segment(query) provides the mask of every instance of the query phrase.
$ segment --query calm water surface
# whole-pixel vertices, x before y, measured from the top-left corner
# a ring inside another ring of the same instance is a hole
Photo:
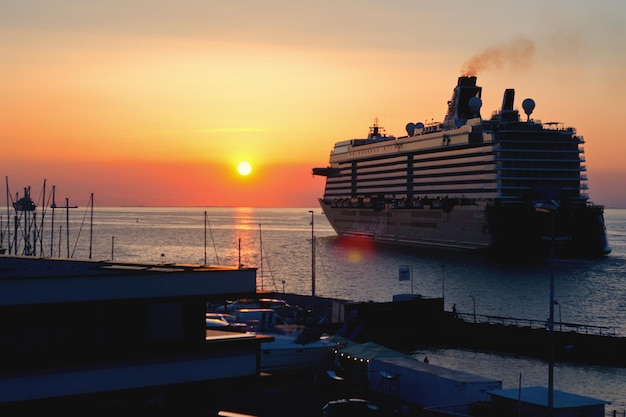
[[[446,309],[450,310],[454,304],[459,312],[480,314],[544,320],[549,316],[549,288],[550,266],[548,262],[530,262],[524,265],[503,265],[478,255],[444,251],[413,251],[382,248],[338,239],[319,208],[275,209],[247,208],[94,208],[93,229],[89,226],[91,214],[78,209],[73,210],[68,224],[57,210],[53,239],[50,243],[51,230],[44,230],[44,244],[39,250],[48,255],[84,258],[89,256],[90,240],[92,258],[98,260],[165,262],[255,266],[259,268],[257,283],[259,289],[310,294],[312,270],[311,219],[316,239],[316,295],[362,301],[390,301],[395,294],[412,292],[430,297],[444,296]],[[555,311],[555,321],[606,326],[626,337],[626,210],[606,209],[605,218],[613,251],[607,258],[588,260],[557,260],[553,266],[555,281],[555,297],[560,306]],[[432,363],[502,380],[504,388],[517,388],[521,376],[523,386],[547,385],[547,366],[542,360],[449,349],[414,352],[420,360],[426,354]],[[558,364],[555,368],[555,389],[611,401],[606,413],[626,411],[626,369]],[[411,266],[414,281],[398,281],[399,266]]]

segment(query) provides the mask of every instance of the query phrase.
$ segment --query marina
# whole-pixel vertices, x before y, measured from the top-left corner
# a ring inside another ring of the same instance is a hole
[[[174,263],[203,265],[206,256],[210,263],[256,265],[261,265],[258,225],[263,224],[264,269],[256,269],[255,290],[276,295],[291,293],[301,294],[303,298],[297,304],[310,309],[311,279],[311,215],[315,219],[316,261],[316,297],[343,300],[389,302],[395,294],[419,293],[428,298],[439,298],[444,311],[452,312],[454,307],[466,321],[480,320],[489,317],[514,317],[545,323],[550,264],[544,262],[522,265],[509,265],[490,262],[481,257],[426,251],[417,255],[411,252],[396,251],[338,238],[320,213],[303,209],[95,208],[93,225],[93,247],[89,250],[83,245],[76,245],[80,257],[93,253],[94,258],[130,264],[146,263],[157,269]],[[556,284],[556,298],[560,304],[555,323],[583,323],[619,336],[624,334],[624,309],[619,307],[624,290],[621,284],[624,270],[622,210],[607,210],[607,219],[614,252],[607,258],[596,260],[559,260],[553,265]],[[519,373],[524,373],[524,386],[545,386],[545,362],[518,354],[510,356],[511,363],[505,366],[496,365],[503,357],[485,351],[468,350],[458,347],[422,347],[412,352],[417,361],[428,355],[432,363],[505,381],[502,388],[513,388]],[[623,368],[558,363],[555,368],[555,389],[610,401],[607,410],[624,410],[621,379],[626,378]],[[397,279],[400,265],[412,265],[414,277],[411,283]],[[216,244],[205,244],[204,213],[210,220],[211,234]],[[577,374],[582,369],[589,374],[583,380],[594,382],[582,384],[579,376],[563,376],[562,372]],[[80,227],[79,220],[70,216],[70,238]],[[110,248],[114,236],[115,249]],[[463,357],[472,358],[470,364]]]
[[[440,335],[446,334],[451,347],[462,346],[464,320],[440,310],[444,300],[402,296],[390,303],[359,303],[333,299],[314,299],[304,317],[294,317],[296,321],[308,322],[306,315],[316,315],[312,325],[295,332],[272,308],[247,308],[257,298],[255,270],[249,268],[207,267],[192,265],[103,262],[6,256],[0,257],[2,296],[0,306],[2,310],[3,356],[13,358],[3,366],[0,383],[3,387],[0,399],[0,410],[26,416],[35,407],[53,407],[51,400],[65,408],[70,404],[82,411],[129,395],[137,401],[149,401],[145,395],[157,395],[167,407],[156,408],[162,412],[169,407],[178,407],[177,388],[187,385],[194,413],[218,406],[214,398],[199,404],[200,390],[215,382],[238,380],[251,391],[262,381],[254,381],[265,372],[278,376],[296,373],[296,380],[313,380],[312,392],[321,391],[321,385],[343,380],[338,389],[326,390],[327,398],[349,392],[365,395],[401,415],[422,415],[426,412],[476,415],[472,407],[480,406],[487,410],[490,403],[504,410],[510,407],[503,398],[494,402],[493,397],[511,398],[508,391],[502,391],[502,382],[462,371],[433,365],[372,342],[378,340],[388,346],[395,344],[405,349],[414,344],[425,346],[441,343]],[[206,306],[213,300],[246,295],[242,308],[231,307],[231,311],[240,323],[246,323],[246,331],[225,329],[203,330]],[[584,402],[597,408],[591,416],[603,416],[606,401],[557,391],[555,409],[572,409],[571,414]],[[498,332],[472,329],[466,335],[490,342],[492,350],[499,351]],[[506,338],[516,344],[533,345],[525,329],[516,327],[508,328]],[[314,333],[331,330],[323,340],[300,340],[310,328]],[[529,388],[523,388],[539,414],[545,405]],[[303,300],[309,297],[283,294],[284,299]],[[259,302],[280,305],[276,297]],[[329,307],[329,320],[318,320]],[[309,408],[300,415],[318,415]],[[39,322],[44,310],[49,322]],[[523,336],[518,339],[511,333],[520,330]],[[87,332],[84,320],[92,320]],[[247,405],[249,410],[259,410],[255,405]],[[611,354],[605,343],[603,354]],[[38,340],[29,335],[34,332],[39,334]],[[331,380],[324,380],[324,370]],[[542,346],[546,346],[545,331]]]
[[[424,298],[420,296],[385,302],[358,302],[343,300],[317,298],[315,306],[319,316],[329,317],[329,325],[336,333],[362,343],[371,341],[405,352],[426,348],[435,349],[464,349],[501,354],[519,355],[544,360],[549,356],[546,347],[550,345],[550,332],[546,322],[510,317],[483,316],[443,310],[443,298]],[[613,333],[607,327],[555,322],[553,340],[555,360],[562,363],[610,366],[626,368],[626,359],[623,354],[626,344],[626,338]],[[291,302],[306,301],[306,297],[284,293],[283,298]]]
[[[4,189],[0,196],[0,417],[62,416],[127,417],[626,417],[626,143],[621,136],[626,82],[626,2],[468,2],[183,2],[88,2],[38,0],[8,3],[2,9],[2,136]]]

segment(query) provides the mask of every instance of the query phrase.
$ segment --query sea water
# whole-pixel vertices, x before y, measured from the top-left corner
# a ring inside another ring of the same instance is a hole
[[[474,254],[443,250],[438,251],[398,249],[374,246],[364,241],[338,239],[319,208],[150,208],[142,207],[101,208],[87,209],[56,210],[53,226],[51,210],[46,213],[44,226],[40,228],[43,238],[35,245],[38,255],[103,260],[257,266],[257,289],[310,295],[314,285],[316,295],[359,301],[391,301],[394,294],[411,293],[429,297],[444,297],[445,309],[471,314],[546,320],[549,315],[549,284],[551,275],[555,283],[555,321],[601,326],[610,332],[626,338],[626,210],[606,209],[605,216],[609,240],[614,251],[608,256],[598,259],[535,261],[512,265]],[[489,354],[455,349],[415,351],[415,358],[429,357],[430,363],[466,371],[502,381],[503,388],[517,388],[521,381],[522,386],[547,385],[547,364],[541,360],[508,355]],[[554,369],[554,389],[610,401],[606,408],[608,416],[614,410],[622,414],[626,409],[626,369],[557,363]],[[411,280],[402,282],[398,279],[400,267],[411,270]]]

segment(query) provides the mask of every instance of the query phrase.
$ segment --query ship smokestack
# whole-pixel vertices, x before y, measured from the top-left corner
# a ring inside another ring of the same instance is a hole
[[[459,76],[457,85],[454,90],[452,98],[448,104],[448,111],[444,120],[444,124],[448,127],[457,127],[463,125],[466,121],[466,120],[480,115],[475,115],[475,110],[470,105],[470,100],[475,97],[480,99],[482,88],[477,86],[476,85],[477,76]]]
[[[502,105],[502,112],[511,111],[512,111],[514,106],[514,102],[515,90],[513,89],[506,89],[504,93]]]
[[[457,87],[466,86],[472,87],[476,85],[477,76],[459,76],[458,78],[458,82]]]
[[[515,93],[514,89],[506,89],[504,92],[500,117],[501,121],[506,122],[516,121],[519,119],[519,115],[518,111],[514,110],[514,99]]]

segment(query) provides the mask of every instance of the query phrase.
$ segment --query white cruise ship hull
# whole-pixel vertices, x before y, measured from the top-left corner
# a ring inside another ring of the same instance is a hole
[[[447,212],[441,209],[394,209],[389,207],[379,211],[363,208],[335,208],[320,199],[320,204],[327,219],[339,236],[346,237],[359,237],[371,239],[383,243],[402,245],[455,248],[460,249],[475,250],[488,249],[492,244],[491,238],[487,231],[487,217],[484,206],[467,206],[463,208],[453,209]]]

